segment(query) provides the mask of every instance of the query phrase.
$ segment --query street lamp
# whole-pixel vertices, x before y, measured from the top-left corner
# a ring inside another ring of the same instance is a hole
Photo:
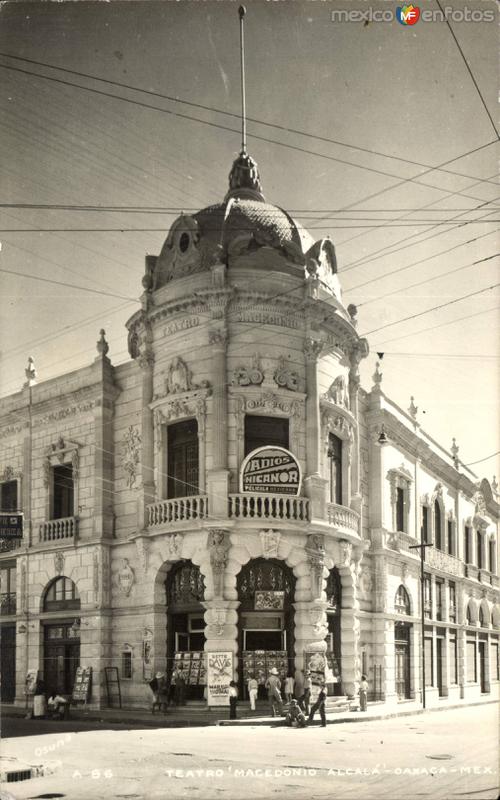
[[[424,710],[426,708],[425,687],[425,624],[424,601],[424,570],[425,548],[434,546],[432,542],[426,542],[422,541],[420,544],[414,545],[410,545],[409,549],[420,550],[420,588],[421,622],[421,648],[422,668],[421,672],[422,676],[422,705]],[[423,529],[421,529],[421,536],[423,539]]]

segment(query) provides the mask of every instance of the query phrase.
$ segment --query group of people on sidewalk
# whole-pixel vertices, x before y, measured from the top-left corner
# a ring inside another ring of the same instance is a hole
[[[149,684],[150,688],[153,694],[152,713],[154,714],[156,709],[162,712],[166,713],[169,705],[182,706],[186,704],[186,678],[182,670],[176,668],[173,672],[169,683],[165,673],[158,671]]]
[[[33,710],[27,715],[34,719],[63,719],[67,717],[70,703],[67,699],[58,693],[56,689],[51,689],[46,691],[44,682],[40,677],[36,683],[33,698]]]

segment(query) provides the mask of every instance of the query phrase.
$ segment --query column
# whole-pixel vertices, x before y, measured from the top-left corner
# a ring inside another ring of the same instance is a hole
[[[106,538],[112,538],[113,532],[113,485],[114,463],[114,442],[112,421],[114,413],[114,401],[117,391],[113,381],[113,368],[107,354],[109,348],[104,336],[104,331],[101,331],[101,336],[97,346],[99,356],[94,360],[93,370],[97,374],[101,387],[94,409],[94,496],[93,525],[94,535]]]
[[[358,392],[360,384],[360,378],[358,366],[360,361],[355,360],[351,367],[349,374],[349,386],[350,408],[356,422],[354,433],[354,441],[351,448],[352,454],[351,468],[350,472],[351,480],[351,495],[348,499],[350,506],[360,514],[362,510],[362,501],[360,485],[361,480],[360,473],[360,446],[359,423],[359,413]]]
[[[155,501],[154,462],[154,422],[153,413],[149,406],[153,398],[153,377],[154,355],[149,346],[147,346],[137,360],[141,368],[142,378],[141,436],[142,487],[138,502],[138,531],[148,527],[147,505]]]
[[[305,491],[311,502],[311,519],[326,519],[326,490],[327,482],[320,474],[320,459],[321,437],[320,412],[317,376],[317,362],[324,344],[318,340],[307,338],[304,345],[306,368],[306,474],[304,481]]]
[[[212,348],[212,367],[213,385],[212,408],[212,469],[208,472],[207,488],[209,499],[209,510],[211,516],[227,518],[227,503],[229,476],[227,464],[228,445],[227,441],[228,421],[227,378],[226,361],[227,331],[223,326],[209,330],[209,342]]]

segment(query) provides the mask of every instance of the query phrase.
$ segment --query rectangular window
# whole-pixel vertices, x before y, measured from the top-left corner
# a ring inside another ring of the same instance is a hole
[[[465,526],[464,537],[464,555],[465,563],[469,564],[471,563],[472,545],[471,541],[472,537],[472,532],[470,526]]]
[[[496,540],[490,539],[488,544],[489,550],[489,571],[494,574],[496,571],[495,556]]]
[[[449,621],[456,621],[456,587],[455,583],[450,581],[449,584]]]
[[[425,686],[433,686],[433,641],[431,637],[426,637],[424,641],[425,678]]]
[[[405,532],[405,504],[404,489],[400,487],[397,487],[396,492],[396,521],[397,531]]]
[[[443,620],[443,587],[444,585],[442,580],[436,580],[435,584],[436,598],[436,620]]]
[[[421,532],[422,542],[429,542],[429,508],[426,506],[422,506],[422,527]]]
[[[191,419],[170,425],[167,429],[167,499],[191,496],[199,494],[199,458],[198,425],[197,420]]]
[[[483,553],[483,537],[480,531],[476,531],[476,539],[477,561],[477,566],[480,570],[484,568]]]
[[[6,481],[0,484],[0,510],[5,512],[18,510],[17,485],[16,479],[11,481]]]
[[[132,679],[132,652],[122,652],[122,679]]]
[[[245,415],[245,456],[257,448],[265,446],[278,446],[289,450],[289,420],[285,418],[254,415]]]
[[[467,682],[477,682],[476,655],[476,644],[475,640],[468,640],[466,643],[466,653],[467,675]]]
[[[431,582],[431,575],[424,575],[424,617],[429,619],[432,618],[432,605]]]
[[[493,680],[500,681],[500,671],[499,650],[499,646],[498,642],[491,642],[491,675]]]
[[[1,565],[0,574],[0,614],[5,615],[16,614],[16,567],[15,563],[5,563]]]
[[[342,440],[338,437],[330,433],[328,443],[328,456],[330,464],[330,502],[342,505]]]
[[[450,635],[449,642],[449,672],[450,684],[458,684],[458,675],[457,652],[457,641],[455,635]]]
[[[447,550],[450,555],[454,555],[453,528],[453,521],[449,519],[447,522]]]
[[[74,491],[73,470],[72,465],[68,464],[52,467],[53,487],[53,500],[52,519],[57,519],[71,517],[74,515]]]
[[[441,509],[438,502],[435,500],[434,507],[434,545],[437,549],[442,550],[442,528]]]

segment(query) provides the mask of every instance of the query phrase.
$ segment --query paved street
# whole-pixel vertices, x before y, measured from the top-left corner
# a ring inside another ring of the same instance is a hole
[[[498,705],[489,705],[389,719],[315,727],[304,730],[261,727],[233,728],[229,727],[61,733],[4,739],[2,743],[2,759],[14,756],[30,764],[46,764],[53,773],[21,783],[3,785],[3,789],[18,800],[58,794],[72,800],[111,798],[241,798],[288,798],[314,800],[325,798],[453,798],[482,800],[498,797]]]

